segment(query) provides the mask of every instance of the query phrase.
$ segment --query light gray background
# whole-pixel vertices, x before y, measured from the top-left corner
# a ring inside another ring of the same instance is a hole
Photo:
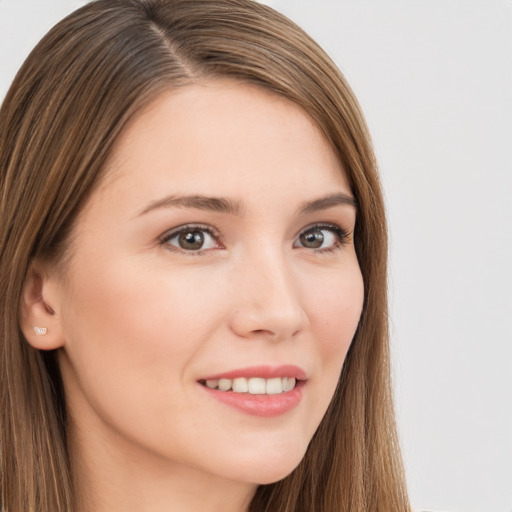
[[[269,4],[288,15],[313,35],[329,52],[350,81],[367,116],[381,168],[389,212],[391,243],[391,301],[393,353],[399,425],[413,506],[456,512],[510,512],[512,508],[512,96],[512,0],[267,0]],[[86,2],[67,0],[0,0],[0,99],[29,50],[56,20]]]

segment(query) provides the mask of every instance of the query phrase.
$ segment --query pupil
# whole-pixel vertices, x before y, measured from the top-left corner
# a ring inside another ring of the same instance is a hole
[[[204,242],[204,235],[199,231],[195,231],[191,232],[182,233],[179,238],[179,243],[182,248],[187,249],[200,249]]]
[[[321,231],[310,231],[301,235],[301,242],[305,247],[312,248],[320,248],[323,243],[324,237]]]

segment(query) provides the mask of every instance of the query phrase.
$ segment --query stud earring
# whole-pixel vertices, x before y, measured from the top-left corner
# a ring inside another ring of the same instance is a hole
[[[38,335],[46,335],[48,329],[45,327],[40,327],[34,326],[33,329],[37,336]]]

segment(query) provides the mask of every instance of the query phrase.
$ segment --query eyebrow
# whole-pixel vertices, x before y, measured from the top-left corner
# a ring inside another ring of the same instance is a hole
[[[315,200],[303,203],[299,209],[299,214],[309,214],[340,205],[347,205],[357,209],[357,202],[355,198],[350,195],[343,193],[336,193]]]
[[[236,216],[243,216],[243,208],[240,202],[224,198],[203,196],[201,195],[191,195],[189,196],[169,196],[151,203],[137,215],[140,216],[156,209],[176,207],[189,208],[218,212]]]
[[[188,208],[217,212],[240,217],[244,215],[244,209],[241,202],[221,197],[214,197],[199,195],[192,195],[188,196],[169,196],[152,202],[136,216],[142,216],[156,209],[177,207]],[[298,210],[298,214],[309,214],[340,205],[347,205],[357,209],[357,202],[354,197],[344,193],[336,193],[324,197],[303,203]]]

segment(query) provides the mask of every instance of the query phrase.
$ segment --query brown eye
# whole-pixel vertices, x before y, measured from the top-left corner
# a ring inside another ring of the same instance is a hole
[[[186,252],[198,252],[200,255],[202,251],[210,249],[219,248],[218,236],[213,234],[213,229],[209,227],[195,226],[183,226],[163,238],[161,243],[166,245],[173,249],[180,250]]]
[[[316,252],[329,252],[329,251],[339,247],[348,240],[348,234],[340,227],[336,225],[317,225],[308,228],[299,234],[294,246],[299,247],[316,250]]]
[[[178,239],[179,246],[183,249],[188,250],[200,250],[204,243],[204,236],[202,232],[198,231],[187,231],[179,234]]]
[[[302,246],[308,248],[316,249],[321,247],[324,242],[324,235],[321,229],[312,229],[314,230],[309,230],[301,234],[299,238]]]

